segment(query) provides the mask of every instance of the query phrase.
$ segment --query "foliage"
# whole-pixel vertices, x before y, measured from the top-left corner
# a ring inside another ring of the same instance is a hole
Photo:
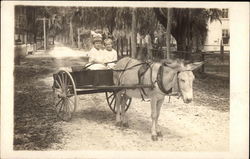
[[[193,41],[195,37],[197,41],[201,41],[202,44],[204,44],[206,38],[207,30],[207,25],[209,21],[211,22],[215,20],[219,20],[221,14],[221,10],[217,9],[207,9],[199,8],[195,9],[185,8],[173,8],[173,18],[171,30],[172,35],[174,36],[177,42],[177,49],[183,51],[187,48],[192,46],[192,41]],[[154,8],[155,13],[160,23],[166,28],[167,24],[167,8]],[[185,42],[188,41],[188,43]]]
[[[148,8],[137,8],[138,25],[137,23],[137,25],[139,33],[142,35],[146,35],[147,33],[151,33],[156,30],[158,22],[158,21],[153,10],[154,9]]]
[[[131,31],[132,21],[132,8],[126,7],[121,8],[115,7],[28,7],[31,13],[33,8],[35,11],[35,17],[29,16],[33,14],[27,14],[28,20],[28,25],[31,29],[33,33],[42,36],[43,30],[41,22],[35,21],[36,18],[47,17],[50,22],[48,26],[49,36],[55,37],[57,34],[67,38],[72,37],[76,42],[77,38],[77,28],[84,28],[88,30],[102,29],[106,29],[112,34],[115,30],[125,32],[124,36]],[[195,9],[185,8],[173,8],[172,22],[171,27],[171,33],[177,42],[177,49],[182,51],[191,49],[195,45],[203,45],[207,35],[207,24],[216,20],[220,20],[221,10],[217,9],[209,9],[199,8]],[[167,24],[167,8],[136,8],[137,29],[136,31],[143,35],[150,33],[152,34],[158,27],[158,21],[166,28]],[[72,23],[72,29],[70,26]]]

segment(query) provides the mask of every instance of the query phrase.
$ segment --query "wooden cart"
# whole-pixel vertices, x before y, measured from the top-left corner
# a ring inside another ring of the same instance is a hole
[[[98,93],[104,92],[106,96],[106,100],[110,109],[116,114],[116,99],[115,101],[116,92],[123,89],[147,88],[151,88],[151,85],[140,85],[120,86],[114,85],[113,80],[113,70],[77,70],[72,67],[73,72],[64,71],[66,70],[61,70],[57,73],[53,75],[54,82],[52,87],[54,95],[54,104],[57,111],[57,114],[59,118],[65,121],[71,120],[75,111],[78,106],[78,95]],[[131,103],[131,97],[126,104],[125,111],[127,111]]]

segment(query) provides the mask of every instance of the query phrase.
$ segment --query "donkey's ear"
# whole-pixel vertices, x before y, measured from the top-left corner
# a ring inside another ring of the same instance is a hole
[[[173,68],[177,67],[178,65],[177,61],[170,59],[163,59],[165,60],[161,60],[161,63],[165,66],[167,66]]]
[[[194,70],[200,67],[205,63],[203,62],[193,62],[195,63],[187,64],[186,69],[189,70]]]

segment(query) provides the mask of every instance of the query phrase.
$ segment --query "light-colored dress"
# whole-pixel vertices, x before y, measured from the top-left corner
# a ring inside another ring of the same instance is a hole
[[[112,51],[104,50],[98,50],[94,48],[92,48],[88,54],[89,58],[89,62],[91,63],[92,62],[97,62],[97,64],[92,64],[93,65],[88,64],[86,65],[91,65],[87,68],[93,70],[108,69],[112,68],[115,64],[116,63],[110,63],[108,62],[116,61],[117,59],[117,52],[113,49]],[[98,64],[99,63],[108,63],[107,66],[106,66],[102,64]]]
[[[115,64],[115,61],[117,61],[117,54],[116,50],[112,49],[111,51],[105,50],[106,61],[108,62],[112,62],[113,63],[108,63],[107,66],[109,68],[113,68]]]

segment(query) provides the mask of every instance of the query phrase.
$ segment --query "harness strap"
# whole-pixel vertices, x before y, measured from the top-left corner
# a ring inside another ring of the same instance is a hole
[[[148,69],[150,69],[150,79],[152,87],[153,90],[152,72],[152,69],[151,64],[153,63],[149,62],[146,62],[145,64],[141,66],[141,67],[138,71],[138,76],[139,84],[142,84],[144,79],[144,76]],[[143,94],[145,96],[147,96],[147,94],[143,87],[141,88],[140,89],[140,93],[143,101],[145,101],[144,96],[143,98]]]
[[[163,85],[163,65],[161,65],[158,71],[157,76],[157,83],[159,88],[163,93],[167,95],[171,93],[172,91],[172,87],[168,90],[165,89]]]

